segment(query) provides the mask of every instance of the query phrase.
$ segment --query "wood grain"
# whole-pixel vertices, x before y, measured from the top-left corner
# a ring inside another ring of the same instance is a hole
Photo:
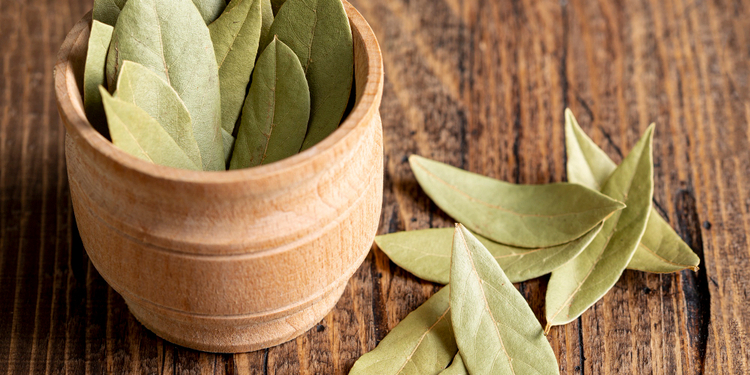
[[[700,272],[659,275],[627,271],[613,290],[575,323],[553,328],[549,337],[564,374],[750,374],[750,275],[750,117],[750,1],[706,1],[460,0],[356,0],[354,4],[374,28],[383,50],[386,79],[381,111],[385,138],[385,188],[380,233],[451,225],[451,220],[434,206],[416,184],[405,158],[413,152],[503,180],[525,183],[564,181],[563,108],[570,106],[587,133],[618,163],[650,122],[656,122],[655,153],[655,206],[702,259]],[[230,355],[204,354],[177,347],[148,332],[130,316],[121,297],[109,288],[87,260],[72,213],[63,155],[63,131],[54,103],[52,72],[56,52],[69,28],[91,7],[89,0],[43,1],[32,2],[0,1],[0,279],[0,373],[97,374],[103,373],[230,374],[346,373],[358,356],[375,347],[390,329],[438,289],[436,285],[418,280],[393,264],[375,247],[349,284],[335,310],[300,338],[264,351]],[[547,279],[542,278],[517,285],[541,320]]]

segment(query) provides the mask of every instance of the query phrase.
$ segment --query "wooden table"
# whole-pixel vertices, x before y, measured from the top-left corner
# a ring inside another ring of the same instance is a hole
[[[370,22],[382,45],[387,80],[381,110],[385,135],[386,175],[380,233],[451,225],[452,221],[421,192],[408,166],[407,156],[416,153],[503,180],[521,183],[564,181],[563,109],[570,106],[586,130],[618,163],[650,122],[656,122],[654,203],[701,258],[701,271],[662,275],[627,271],[611,292],[575,322],[552,330],[549,337],[563,374],[750,374],[750,236],[750,64],[750,2],[665,0],[622,1],[538,0],[359,0],[353,2]],[[55,104],[52,69],[59,46],[70,27],[91,7],[91,0],[0,1],[0,249],[0,373],[97,374],[107,373],[226,374],[346,373],[359,356],[375,347],[391,328],[439,288],[400,269],[375,247],[352,280],[334,311],[310,331],[295,340],[267,350],[237,355],[206,354],[178,347],[158,338],[133,320],[121,297],[111,290],[89,262],[78,235],[69,197],[63,152],[63,131]],[[546,277],[517,285],[542,320]]]

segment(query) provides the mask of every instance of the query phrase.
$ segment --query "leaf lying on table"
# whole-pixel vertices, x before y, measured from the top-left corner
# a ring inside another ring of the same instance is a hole
[[[161,165],[192,170],[201,170],[200,166],[196,165],[192,161],[155,119],[136,105],[111,96],[106,89],[100,87],[101,93],[110,131],[111,138],[114,145],[136,157]]]
[[[630,261],[644,233],[651,209],[651,202],[653,191],[653,161],[652,152],[653,124],[647,130],[641,139],[603,185],[602,192],[614,198],[624,201],[627,207],[606,220],[602,229],[589,246],[574,259],[552,272],[546,295],[546,307],[547,329],[553,325],[565,324],[575,319],[596,302],[615,284]]]
[[[379,248],[396,264],[418,277],[429,281],[445,284],[449,283],[450,273],[451,257],[454,229],[450,228],[441,228],[400,232],[377,236],[375,241]],[[602,227],[601,223],[583,236],[568,243],[551,247],[531,249],[514,247],[497,243],[478,235],[475,236],[487,249],[503,270],[511,282],[520,282],[544,275],[551,272],[579,254],[593,239]]]
[[[454,239],[451,272],[451,287],[450,296],[451,318],[457,344],[465,366],[471,374],[559,374],[555,355],[537,319],[523,297],[516,289],[484,246],[462,224],[457,224]]]
[[[697,270],[700,259],[659,214],[656,210],[652,208],[645,233],[633,257],[628,265],[629,269],[651,272],[663,273],[679,271],[688,268]],[[565,111],[565,124],[567,159],[567,175],[570,182],[577,183],[599,191],[606,180],[615,169],[616,165],[583,131],[570,110]]]
[[[450,319],[449,287],[444,287],[430,298],[423,304],[404,318],[378,345],[375,349],[359,358],[350,371],[348,375],[376,374],[380,375],[413,374],[436,374],[443,369],[450,363],[457,351]]]
[[[227,5],[226,0],[192,0],[194,4],[198,10],[206,25],[215,21],[221,14],[224,10]]]
[[[84,90],[84,107],[89,121],[95,129],[106,137],[108,133],[102,99],[99,90],[99,86],[106,85],[105,72],[105,66],[108,48],[111,40],[113,27],[93,19],[89,40],[84,71],[84,78],[83,82]]]
[[[554,246],[568,242],[580,237],[592,229],[603,220],[624,207],[622,203],[591,189],[576,184],[560,183],[541,185],[516,185],[469,172],[412,154],[409,159],[413,171],[421,187],[439,207],[452,217],[477,233],[499,243],[530,248]]]
[[[441,375],[468,375],[468,370],[466,369],[461,357],[460,353],[457,353],[449,367],[438,374]]]
[[[173,88],[171,87],[157,75],[150,70],[137,63],[125,61],[122,66],[115,95],[119,99],[136,105],[157,121],[196,166],[202,166],[202,161],[197,142],[193,134],[192,122],[189,112]]]
[[[305,135],[310,111],[310,100],[308,86],[301,66],[293,51],[278,39],[274,39],[266,48],[258,59],[249,92],[243,108],[241,121],[229,169],[240,169],[270,163],[298,153]]]
[[[338,127],[348,103],[353,79],[353,46],[351,28],[341,0],[286,0],[277,13],[266,40],[260,45],[267,45],[275,35],[293,50],[300,60],[308,82],[311,100],[311,109],[307,133],[301,150],[308,149],[322,140],[330,134]]]
[[[116,24],[120,12],[127,0],[94,0],[92,15],[93,19],[94,20],[113,26]]]
[[[134,61],[148,68],[173,87],[183,101],[193,121],[193,131],[200,150],[204,170],[225,170],[223,143],[221,132],[221,99],[219,87],[218,69],[209,31],[197,9],[190,0],[173,0],[169,1],[149,0],[129,0],[122,9],[115,27],[107,59],[107,80],[112,90],[124,60]]]
[[[234,129],[241,112],[250,79],[255,63],[260,38],[262,21],[261,14],[261,0],[232,0],[218,19],[209,25],[209,29],[218,66],[221,95],[222,129],[229,134],[234,134]]]

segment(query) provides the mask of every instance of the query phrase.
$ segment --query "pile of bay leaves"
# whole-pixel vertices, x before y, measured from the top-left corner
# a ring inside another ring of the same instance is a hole
[[[618,167],[586,136],[568,109],[565,120],[568,183],[541,185],[515,185],[468,172],[417,156],[410,157],[410,164],[419,184],[438,206],[460,223],[454,228],[419,230],[377,236],[376,243],[397,264],[420,278],[447,285],[405,318],[371,352],[360,357],[349,374],[558,374],[559,370],[554,353],[545,336],[551,326],[565,324],[576,319],[613,287],[625,269],[664,273],[696,268],[700,260],[652,207],[653,183],[652,124]],[[551,272],[546,295],[546,331],[541,325],[524,299],[512,284],[547,274]]]
[[[84,104],[88,119],[99,132],[109,137],[116,146],[137,157],[161,165],[194,170],[218,170],[246,168],[280,160],[314,146],[337,128],[349,104],[353,77],[353,53],[352,36],[347,16],[341,0],[239,0],[157,0],[95,0],[84,75]]]

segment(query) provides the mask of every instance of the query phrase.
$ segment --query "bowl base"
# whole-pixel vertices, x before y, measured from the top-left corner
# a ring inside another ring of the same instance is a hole
[[[307,307],[292,314],[272,320],[248,323],[244,317],[234,318],[230,316],[221,317],[196,315],[187,318],[183,315],[177,318],[173,315],[154,309],[150,306],[125,297],[126,302],[131,312],[140,323],[161,338],[184,347],[201,351],[221,353],[236,353],[254,351],[277,345],[291,340],[301,335],[318,323],[332,310],[343,293],[348,283],[348,277],[341,284],[332,289],[318,300]]]

